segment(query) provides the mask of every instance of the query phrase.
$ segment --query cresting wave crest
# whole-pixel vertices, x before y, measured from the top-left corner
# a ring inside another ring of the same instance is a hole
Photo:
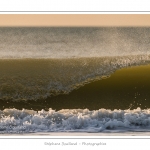
[[[42,110],[37,112],[32,110],[28,110],[6,109],[2,111],[0,111],[0,132],[1,134],[12,133],[22,133],[45,132],[98,132],[111,132],[140,131],[149,131],[150,123],[150,109],[146,109],[142,110],[139,108],[132,110],[110,110],[102,109],[90,111],[87,109],[72,109],[68,110],[66,109],[58,111],[57,111],[50,109],[47,111]]]
[[[0,62],[0,99],[5,100],[12,100],[17,101],[24,100],[31,100],[44,99],[51,96],[56,95],[63,94],[67,94],[75,89],[79,88],[84,85],[88,83],[108,77],[114,72],[118,69],[126,67],[147,64],[150,62],[150,55],[138,55],[136,56],[127,56],[109,57],[81,58],[59,59],[1,59]]]
[[[142,28],[130,27],[123,28],[115,27],[64,27],[12,27],[1,27],[0,30],[0,99],[5,100],[13,100],[17,101],[24,100],[31,100],[44,99],[53,95],[66,94],[84,85],[93,81],[108,77],[115,71],[118,69],[131,66],[147,64],[149,63],[150,49],[149,51],[150,43],[150,28],[146,27]]]

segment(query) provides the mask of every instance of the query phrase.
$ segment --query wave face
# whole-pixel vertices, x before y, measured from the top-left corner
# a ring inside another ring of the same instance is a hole
[[[5,100],[12,100],[16,101],[25,100],[23,101],[30,100],[45,99],[45,98],[61,94],[67,94],[76,89],[88,83],[108,77],[115,71],[118,69],[125,67],[138,65],[145,64],[149,63],[149,58],[150,56],[146,55],[147,56],[136,56],[112,57],[90,58],[83,58],[61,59],[3,59],[0,60],[0,99]]]
[[[150,46],[150,28],[119,28],[95,28],[93,27],[89,28],[83,27],[85,28],[68,28],[70,27],[62,28],[34,28],[36,27],[30,28],[14,28],[8,27],[6,28],[0,28],[0,58],[54,58],[87,57],[92,57],[113,56],[136,55],[141,55],[150,54],[149,48]]]
[[[46,111],[42,110],[37,112],[32,110],[28,110],[6,109],[0,112],[1,116],[0,129],[0,133],[22,133],[45,132],[76,132],[111,132],[140,131],[149,131],[150,123],[150,109],[141,110],[140,108],[136,108],[138,109],[130,110],[115,110],[111,111],[111,110],[102,109],[91,111],[87,109],[61,110],[57,112],[55,110],[49,109],[49,111]]]

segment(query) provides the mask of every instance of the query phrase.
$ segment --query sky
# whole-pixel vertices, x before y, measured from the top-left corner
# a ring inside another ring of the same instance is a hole
[[[0,26],[45,26],[150,26],[150,14],[0,14]]]

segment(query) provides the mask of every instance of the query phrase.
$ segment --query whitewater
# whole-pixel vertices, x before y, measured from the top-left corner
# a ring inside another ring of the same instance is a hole
[[[50,109],[47,111],[42,110],[37,112],[32,110],[26,110],[6,109],[0,112],[1,116],[0,129],[0,133],[2,134],[15,133],[13,134],[21,133],[21,134],[25,133],[48,132],[85,132],[89,133],[108,132],[118,132],[141,131],[145,131],[149,132],[150,131],[149,126],[150,128],[150,109],[141,110],[140,108],[136,108],[138,109],[130,110],[115,110],[111,111],[111,110],[102,109],[90,111],[87,109],[68,109],[70,110],[65,109],[63,110],[57,111]]]

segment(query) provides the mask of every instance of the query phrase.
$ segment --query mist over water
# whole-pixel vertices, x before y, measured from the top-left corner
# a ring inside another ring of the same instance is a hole
[[[37,28],[33,27],[23,28],[15,27],[17,28],[5,27],[0,28],[0,58],[56,58],[89,57],[115,56],[134,55],[146,55],[150,53],[149,49],[150,45],[150,28],[131,28],[133,27],[123,28],[115,27],[109,28],[103,27],[99,28],[89,27],[80,27],[76,28],[70,27],[59,28],[53,27],[45,27]]]

